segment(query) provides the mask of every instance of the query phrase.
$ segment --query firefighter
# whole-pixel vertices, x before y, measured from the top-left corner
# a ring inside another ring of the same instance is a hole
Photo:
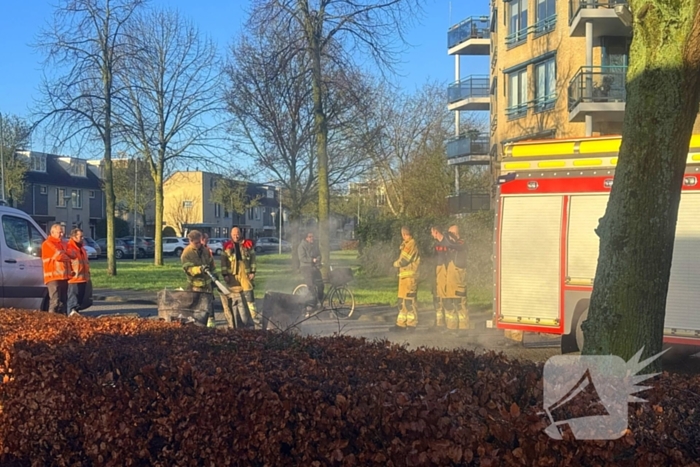
[[[436,311],[436,316],[435,327],[445,327],[446,321],[446,316],[449,312],[445,309],[450,303],[447,302],[447,270],[449,262],[449,256],[447,240],[444,236],[440,227],[435,225],[431,227],[431,235],[436,241],[434,247],[435,269],[435,295],[437,298],[435,305]]]
[[[459,300],[455,304],[457,310],[458,330],[469,330],[469,316],[467,300],[467,247],[464,240],[460,238],[459,227],[456,225],[451,225],[448,230],[448,236],[452,242],[452,257],[448,267],[448,277],[454,289],[455,300]]]
[[[42,258],[43,264],[44,282],[47,286],[49,299],[49,312],[66,314],[68,281],[71,277],[71,262],[73,253],[66,250],[66,246],[63,241],[63,229],[61,225],[56,223],[52,225],[49,237],[42,243]]]
[[[252,241],[248,239],[243,240],[240,227],[234,226],[231,230],[231,241],[227,241],[223,246],[224,250],[221,259],[222,274],[229,287],[241,286],[243,298],[249,312],[252,323],[248,322],[246,315],[244,324],[253,325],[259,329],[262,323],[261,316],[257,313],[254,296],[254,280],[256,272],[256,258]],[[230,298],[222,296],[222,303],[230,326],[232,326],[233,318],[233,304]]]
[[[72,277],[68,280],[68,290],[67,309],[70,313],[69,316],[79,316],[80,306],[84,302],[87,285],[90,279],[90,268],[87,253],[83,245],[83,231],[79,228],[75,228],[71,231],[69,241],[66,246],[66,250],[74,256],[71,260]]]
[[[394,267],[399,269],[398,275],[399,277],[398,290],[399,312],[396,323],[396,328],[402,330],[406,329],[415,330],[418,318],[417,313],[417,293],[418,271],[420,264],[420,255],[415,241],[412,236],[409,228],[404,225],[401,229],[403,241],[400,247],[400,256],[393,264]]]
[[[189,243],[181,255],[181,263],[187,277],[188,283],[188,289],[192,291],[212,293],[213,289],[211,278],[204,272],[208,270],[213,274],[215,270],[215,263],[210,251],[203,245],[201,232],[194,230],[188,233]]]

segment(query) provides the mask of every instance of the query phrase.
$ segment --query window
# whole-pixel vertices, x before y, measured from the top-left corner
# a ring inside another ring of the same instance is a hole
[[[247,211],[247,217],[248,219],[252,219],[253,218],[253,214],[254,210],[253,208],[248,208]]]
[[[221,216],[221,205],[217,203],[215,203],[214,206],[214,217],[216,218],[220,218]]]
[[[537,0],[537,8],[536,13],[537,17],[537,21],[535,25],[535,34],[541,34],[552,31],[556,24],[556,9],[555,0]]]
[[[10,215],[5,215],[2,218],[5,244],[11,249],[32,256],[40,256],[41,252],[41,246],[44,240],[43,236],[28,220]]]
[[[56,190],[57,202],[56,206],[59,207],[65,207],[67,206],[66,201],[66,190],[62,188],[57,188]]]
[[[224,218],[229,218],[229,211],[225,209],[224,212]]]
[[[508,94],[508,105],[506,112],[508,118],[516,118],[524,116],[527,110],[527,69],[525,68],[513,72],[508,75]]]
[[[70,158],[70,172],[72,176],[76,176],[85,177],[86,175],[86,161],[78,159]]]
[[[89,197],[90,199],[94,199],[95,197],[95,192],[94,190],[90,190],[89,193]]]
[[[182,202],[183,208],[189,209],[193,207],[193,202],[190,200],[186,200]]]
[[[260,220],[261,218],[261,209],[258,207],[257,207],[253,209],[255,218],[255,220]]]
[[[71,193],[72,207],[77,209],[81,209],[82,207],[82,190],[72,190]]]
[[[543,111],[553,108],[556,98],[556,65],[554,57],[535,65],[535,111]]]
[[[40,195],[41,194],[47,194],[47,186],[43,185],[42,184],[39,188]]]
[[[228,229],[226,228],[222,228],[221,231],[221,235],[224,237],[226,237],[228,233]]]
[[[267,192],[267,198],[273,199],[274,197],[274,191],[268,189]]]
[[[30,165],[31,163],[30,170],[33,171],[42,172],[46,172],[46,154],[40,154],[32,153],[30,158],[31,160]]]
[[[508,34],[506,37],[506,44],[511,45],[516,45],[525,41],[527,37],[528,15],[528,0],[511,0],[508,5],[509,13],[509,25]]]
[[[219,237],[220,233],[220,228],[216,227],[218,228],[214,228],[214,235],[215,237]]]

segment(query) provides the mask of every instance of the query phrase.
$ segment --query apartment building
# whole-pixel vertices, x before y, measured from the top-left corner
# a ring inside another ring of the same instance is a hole
[[[196,229],[207,233],[213,238],[230,236],[230,227],[236,225],[242,228],[246,237],[251,238],[262,236],[278,236],[280,223],[279,218],[280,207],[278,190],[274,186],[250,183],[246,184],[246,195],[249,200],[255,200],[254,205],[242,213],[229,212],[223,205],[213,202],[212,197],[217,181],[222,179],[222,175],[201,171],[177,171],[164,182],[164,224],[173,228],[177,235],[183,235],[186,231]],[[287,219],[287,211],[282,208],[283,224]]]
[[[632,32],[630,12],[626,0],[492,0],[490,5],[483,0],[483,9],[490,8],[490,15],[466,19],[448,30],[448,53],[455,56],[458,71],[460,57],[475,55],[489,56],[488,91],[485,97],[484,75],[463,78],[449,89],[461,98],[450,97],[448,107],[454,110],[488,110],[490,114],[490,135],[465,135],[447,145],[448,158],[456,162],[468,161],[475,163],[484,159],[484,145],[488,144],[488,155],[497,171],[504,144],[524,140],[621,134],[626,98],[626,76]],[[450,150],[450,144],[461,149],[456,152]],[[697,121],[695,132],[700,129]]]
[[[26,157],[29,168],[25,176],[25,192],[22,200],[16,200],[16,206],[31,216],[45,232],[55,222],[61,223],[67,231],[74,227],[81,227],[86,234],[94,238],[97,222],[105,218],[105,207],[101,181],[97,172],[85,160],[67,156],[62,156],[32,151],[17,151],[17,156]]]

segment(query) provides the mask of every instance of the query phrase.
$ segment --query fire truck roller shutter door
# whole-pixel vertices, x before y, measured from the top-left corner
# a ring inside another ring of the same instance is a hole
[[[592,285],[592,281],[595,275],[599,251],[599,238],[595,231],[599,224],[599,220],[603,217],[609,197],[607,193],[602,195],[572,195],[570,199],[567,247],[567,277],[571,278],[572,285]]]

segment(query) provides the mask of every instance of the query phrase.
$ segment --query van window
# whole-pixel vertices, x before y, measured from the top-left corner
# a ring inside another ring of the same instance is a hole
[[[44,240],[43,235],[26,219],[8,215],[2,216],[3,231],[6,245],[13,250],[34,256],[41,256],[41,246]]]

